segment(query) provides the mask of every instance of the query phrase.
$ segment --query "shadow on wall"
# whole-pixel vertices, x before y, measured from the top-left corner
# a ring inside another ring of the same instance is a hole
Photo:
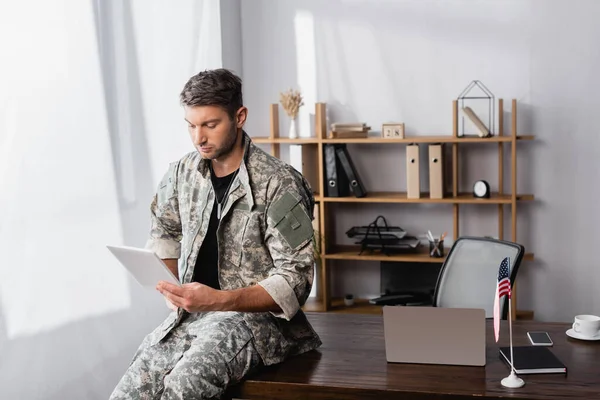
[[[0,363],[2,397],[8,399],[106,399],[124,371],[133,355],[130,343],[139,344],[145,335],[158,324],[155,318],[147,318],[151,307],[135,307],[130,310],[82,320],[64,325],[57,329],[38,335],[7,340],[1,309],[0,312],[0,349],[3,359],[12,361]],[[163,309],[166,316],[167,310],[161,300],[152,309]],[[131,321],[136,321],[133,327]]]
[[[149,225],[149,205],[153,191],[148,142],[144,117],[139,68],[133,26],[133,21],[130,2],[107,1],[98,4],[94,2],[95,8],[97,33],[109,130],[121,217],[124,242],[142,245],[139,238],[146,238]]]
[[[3,309],[0,303],[0,384],[3,399],[106,399],[125,370],[135,350],[145,336],[167,316],[168,310],[159,294],[151,296],[130,279],[131,309],[83,319],[63,325],[56,329],[29,336],[20,336],[10,340]],[[130,3],[115,1],[92,1],[94,10],[108,122],[119,204],[122,234],[125,244],[141,246],[148,234],[149,222],[149,205],[154,191],[144,119],[136,49]]]
[[[428,5],[415,2],[378,2],[333,0],[325,6],[320,1],[304,1],[297,8],[310,13],[314,20],[315,52],[317,56],[317,100],[333,103],[343,104],[355,111],[360,119],[362,114],[377,122],[391,121],[398,118],[408,121],[419,118],[424,108],[428,108],[433,122],[416,127],[407,125],[407,133],[412,135],[441,128],[449,133],[451,120],[451,101],[472,78],[472,72],[477,67],[465,66],[464,53],[478,48],[503,50],[513,45],[517,33],[506,36],[509,25],[522,23],[513,7],[508,10],[496,10],[506,18],[499,18],[488,10],[495,6],[474,8],[471,13],[466,13],[461,5],[445,5],[441,7],[433,2]],[[453,93],[452,98],[439,98],[442,93]],[[380,124],[370,121],[374,130],[380,130]],[[518,15],[526,14],[527,5],[521,5],[525,11]],[[447,75],[452,75],[456,79],[447,79]],[[478,32],[477,37],[472,36],[472,32]],[[444,73],[439,72],[442,63]],[[481,17],[474,19],[472,13]]]
[[[8,336],[6,322],[4,316],[3,310],[3,306],[0,297],[0,354],[6,354],[6,353],[8,346]],[[2,368],[0,364],[0,366],[0,371]]]

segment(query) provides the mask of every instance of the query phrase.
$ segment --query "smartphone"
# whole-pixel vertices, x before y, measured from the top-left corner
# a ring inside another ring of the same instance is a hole
[[[527,332],[527,335],[532,345],[537,346],[551,346],[554,344],[553,343],[547,332]]]

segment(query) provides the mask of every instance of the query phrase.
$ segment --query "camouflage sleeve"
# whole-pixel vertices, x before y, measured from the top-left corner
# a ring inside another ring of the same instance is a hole
[[[159,184],[150,206],[151,212],[151,224],[150,237],[147,242],[145,247],[153,251],[162,259],[179,259],[181,248],[182,231],[177,193],[177,171],[179,163],[175,162],[170,164],[169,168]]]
[[[312,224],[312,219],[314,204],[313,194],[295,180],[290,180],[279,185],[272,195],[267,210],[267,217],[265,241],[273,261],[274,266],[268,277],[259,283],[271,296],[281,309],[282,313],[272,313],[277,317],[289,320],[293,317],[308,298],[313,284],[315,259],[313,243],[314,230]]]

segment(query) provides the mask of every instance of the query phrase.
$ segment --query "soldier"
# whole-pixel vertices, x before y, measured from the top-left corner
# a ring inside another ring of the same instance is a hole
[[[219,399],[227,388],[263,366],[283,362],[287,357],[318,348],[322,343],[300,308],[308,298],[313,283],[314,263],[312,215],[314,206],[312,190],[301,174],[287,164],[257,148],[243,129],[248,113],[242,102],[242,81],[227,69],[203,71],[190,78],[180,95],[191,138],[196,150],[170,165],[159,186],[151,204],[151,229],[147,247],[156,253],[182,283],[182,287],[159,281],[157,287],[173,310],[163,323],[145,337],[126,372],[111,395],[111,399]]]

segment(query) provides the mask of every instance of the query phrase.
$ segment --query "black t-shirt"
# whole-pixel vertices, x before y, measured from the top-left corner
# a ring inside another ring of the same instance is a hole
[[[218,260],[217,229],[219,222],[217,218],[217,212],[218,200],[224,208],[224,198],[231,182],[235,175],[236,171],[224,177],[216,177],[211,167],[211,178],[216,197],[212,211],[207,232],[198,254],[193,276],[192,281],[201,283],[216,289],[220,289],[218,277]]]

